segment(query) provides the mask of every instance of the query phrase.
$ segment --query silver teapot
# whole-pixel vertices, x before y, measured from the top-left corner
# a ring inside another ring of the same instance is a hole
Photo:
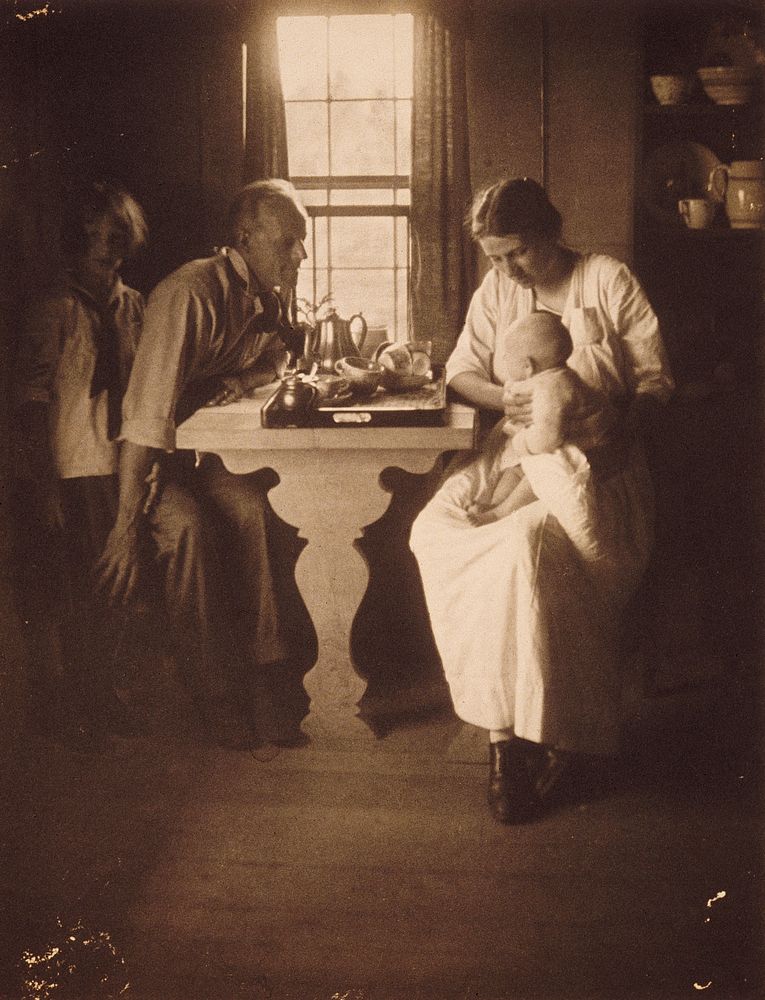
[[[322,372],[336,375],[336,364],[341,358],[359,354],[363,346],[367,333],[367,323],[360,311],[346,320],[341,318],[333,307],[324,319],[323,317],[306,337],[306,353],[317,362]]]

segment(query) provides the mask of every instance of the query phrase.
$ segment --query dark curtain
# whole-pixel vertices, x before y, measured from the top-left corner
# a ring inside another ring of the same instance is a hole
[[[277,13],[274,9],[256,10],[247,19],[245,37],[247,48],[246,81],[246,127],[243,183],[271,177],[288,179],[289,174],[285,112],[280,75],[276,27]]]
[[[411,216],[412,238],[411,313],[413,336],[433,341],[433,361],[446,361],[461,328],[474,281],[473,250],[462,223],[471,200],[467,111],[465,57],[467,20],[450,4],[445,12],[429,6],[415,12],[414,35],[414,82],[412,136],[412,195]]]

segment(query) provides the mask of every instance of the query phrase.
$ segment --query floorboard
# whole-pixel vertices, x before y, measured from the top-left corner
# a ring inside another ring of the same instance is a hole
[[[728,689],[648,706],[633,728],[624,755],[589,784],[580,778],[542,819],[508,829],[493,823],[485,807],[485,765],[448,755],[459,725],[449,713],[395,727],[368,751],[264,748],[249,754],[215,750],[193,739],[147,736],[115,740],[108,753],[77,753],[38,738],[20,747],[4,769],[0,820],[3,904],[1,1000],[25,1000],[23,953],[40,955],[69,925],[106,933],[124,963],[125,997],[137,1000],[515,1000],[665,1000],[695,996],[742,1000],[763,996],[760,779],[756,712],[744,693],[732,698]],[[86,967],[92,956],[78,952],[74,962]],[[103,990],[81,998],[97,1000],[111,995]]]

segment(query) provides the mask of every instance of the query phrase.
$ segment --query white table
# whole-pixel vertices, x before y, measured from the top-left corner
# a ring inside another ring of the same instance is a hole
[[[387,509],[391,496],[379,482],[382,471],[393,466],[415,474],[429,472],[442,452],[474,448],[478,421],[474,408],[450,403],[444,427],[369,428],[360,426],[319,429],[266,429],[261,426],[261,407],[275,387],[267,386],[253,397],[224,407],[201,408],[177,429],[177,447],[217,454],[230,473],[245,474],[269,467],[279,475],[279,482],[268,495],[277,516],[297,528],[307,543],[298,560],[295,579],[318,636],[318,659],[303,681],[310,700],[310,711],[302,726],[313,739],[328,741],[373,740],[372,732],[356,713],[367,684],[355,671],[350,648],[351,627],[370,578],[366,562],[355,546],[363,528],[377,520]]]

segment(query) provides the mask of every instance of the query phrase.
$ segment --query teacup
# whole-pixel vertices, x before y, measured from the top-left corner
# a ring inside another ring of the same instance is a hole
[[[713,221],[717,206],[715,202],[702,198],[686,198],[678,201],[678,209],[687,227],[694,229],[704,229],[709,227]]]
[[[347,356],[338,360],[335,365],[336,372],[347,379],[353,392],[360,394],[372,394],[378,387],[384,371],[383,366],[376,361],[358,356]]]

